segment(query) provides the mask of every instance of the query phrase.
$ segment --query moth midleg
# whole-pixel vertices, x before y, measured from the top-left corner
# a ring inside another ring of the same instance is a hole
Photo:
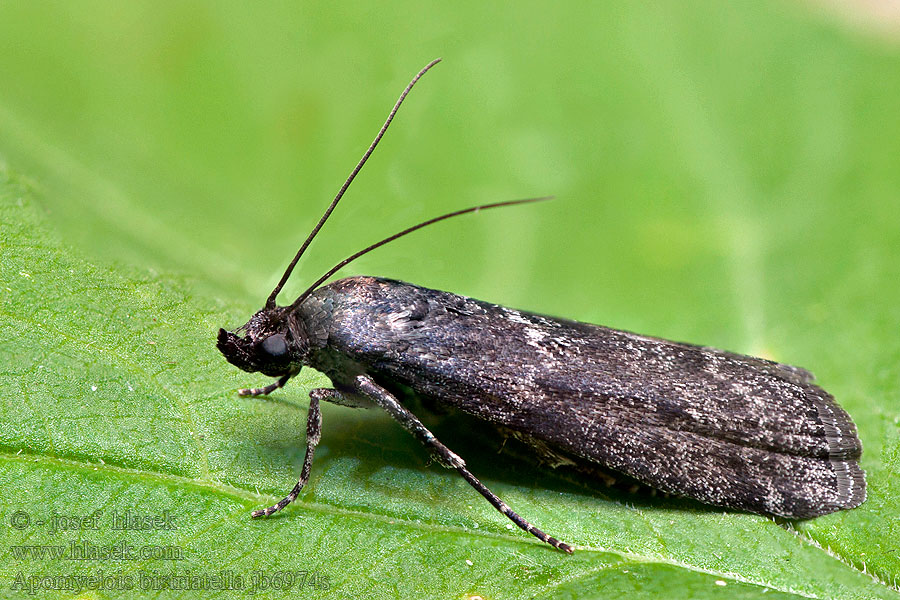
[[[385,410],[409,432],[422,442],[434,453],[441,464],[457,470],[468,483],[480,493],[500,512],[506,516],[521,529],[533,535],[542,541],[569,553],[573,552],[573,548],[538,529],[516,513],[482,483],[467,469],[463,460],[438,440],[424,425],[421,421],[406,408],[389,392],[377,384],[368,375],[359,375],[355,380],[358,391],[373,400],[377,405]]]
[[[276,504],[267,508],[253,511],[250,517],[255,518],[270,515],[282,509],[295,500],[309,479],[314,452],[321,438],[321,429],[322,421],[319,400],[330,398],[330,392],[339,393],[335,390],[323,389],[312,389],[310,393],[310,401],[307,422],[306,451],[300,477],[298,481],[290,493]]]

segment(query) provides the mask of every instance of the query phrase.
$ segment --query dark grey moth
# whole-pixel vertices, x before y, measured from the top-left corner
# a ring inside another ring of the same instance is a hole
[[[719,506],[787,518],[809,518],[857,506],[865,500],[865,477],[857,462],[862,450],[854,423],[827,392],[814,384],[812,374],[800,368],[711,348],[665,340],[568,320],[532,314],[399,281],[372,277],[351,277],[322,285],[337,271],[352,260],[392,240],[440,220],[479,210],[539,200],[515,200],[460,210],[418,224],[355,253],[328,271],[288,306],[277,306],[276,298],[296,264],[380,140],[410,89],[438,60],[424,67],[404,90],[378,134],[286,270],[262,309],[233,333],[220,328],[217,346],[228,361],[242,369],[279,378],[267,387],[239,390],[240,395],[267,396],[308,365],[330,377],[333,387],[310,391],[306,454],[299,481],[283,501],[252,513],[252,517],[269,516],[295,500],[308,479],[321,428],[320,400],[357,407],[380,406],[432,451],[439,463],[456,470],[495,507],[525,531],[568,553],[572,547],[542,532],[515,513],[469,471],[463,459],[441,443],[399,399],[404,390],[484,420],[554,456],[571,458],[617,471],[660,490]]]

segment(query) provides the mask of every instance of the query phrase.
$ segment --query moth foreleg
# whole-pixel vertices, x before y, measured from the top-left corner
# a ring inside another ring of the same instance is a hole
[[[276,504],[267,508],[253,511],[251,517],[256,518],[270,515],[282,509],[295,500],[309,479],[315,449],[321,438],[321,413],[319,405],[320,390],[311,390],[310,395],[310,401],[307,422],[306,452],[299,480],[289,494]]]
[[[368,375],[360,375],[355,380],[359,392],[373,400],[377,405],[385,410],[407,430],[428,447],[435,455],[438,461],[445,466],[456,469],[466,481],[487,499],[495,508],[523,530],[533,535],[542,541],[571,554],[574,548],[539,530],[515,512],[475,477],[466,467],[463,459],[453,452],[438,440],[424,425],[419,419],[406,408],[389,392],[377,384]]]
[[[267,395],[284,386],[287,382],[295,373],[290,373],[283,376],[271,384],[261,388],[255,388],[239,389],[237,393],[241,396],[256,396]]]

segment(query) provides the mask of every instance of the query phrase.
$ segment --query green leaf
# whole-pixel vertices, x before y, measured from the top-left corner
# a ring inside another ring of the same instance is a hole
[[[900,57],[893,46],[801,9],[772,4],[584,5],[435,5],[245,8],[214,3],[28,3],[0,4],[0,519],[0,597],[34,597],[197,597],[186,585],[228,598],[259,584],[256,597],[374,597],[899,598],[900,461],[898,225]],[[626,493],[500,454],[489,433],[453,417],[428,423],[506,503],[545,530],[579,548],[572,557],[554,551],[511,526],[456,475],[430,462],[426,452],[385,415],[328,405],[311,482],[295,505],[272,519],[250,520],[249,511],[271,503],[291,489],[302,463],[307,391],[328,382],[309,370],[270,400],[237,398],[235,389],[266,382],[231,368],[214,349],[215,331],[241,324],[259,305],[412,74],[436,54],[446,60],[416,88],[391,131],[298,270],[282,301],[342,257],[379,237],[441,212],[481,202],[555,193],[557,202],[483,214],[412,236],[363,259],[349,271],[396,277],[526,309],[766,356],[810,368],[853,416],[863,440],[870,499],[858,509],[792,525],[676,500]],[[66,552],[132,552],[80,561],[51,555],[58,546]],[[102,572],[101,589],[79,593],[89,576]],[[143,529],[113,527],[129,514]]]

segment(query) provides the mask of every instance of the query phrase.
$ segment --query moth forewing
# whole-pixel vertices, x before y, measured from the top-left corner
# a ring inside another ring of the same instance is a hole
[[[520,311],[398,281],[354,276],[318,289],[300,309],[309,313],[306,326],[327,330],[328,339],[310,349],[309,364],[340,383],[349,364],[363,365],[368,375],[391,392],[407,388],[489,422],[540,440],[559,452],[616,470],[654,487],[715,505],[792,518],[807,518],[858,505],[865,497],[864,477],[856,461],[862,449],[853,422],[831,397],[795,368],[766,360]]]

